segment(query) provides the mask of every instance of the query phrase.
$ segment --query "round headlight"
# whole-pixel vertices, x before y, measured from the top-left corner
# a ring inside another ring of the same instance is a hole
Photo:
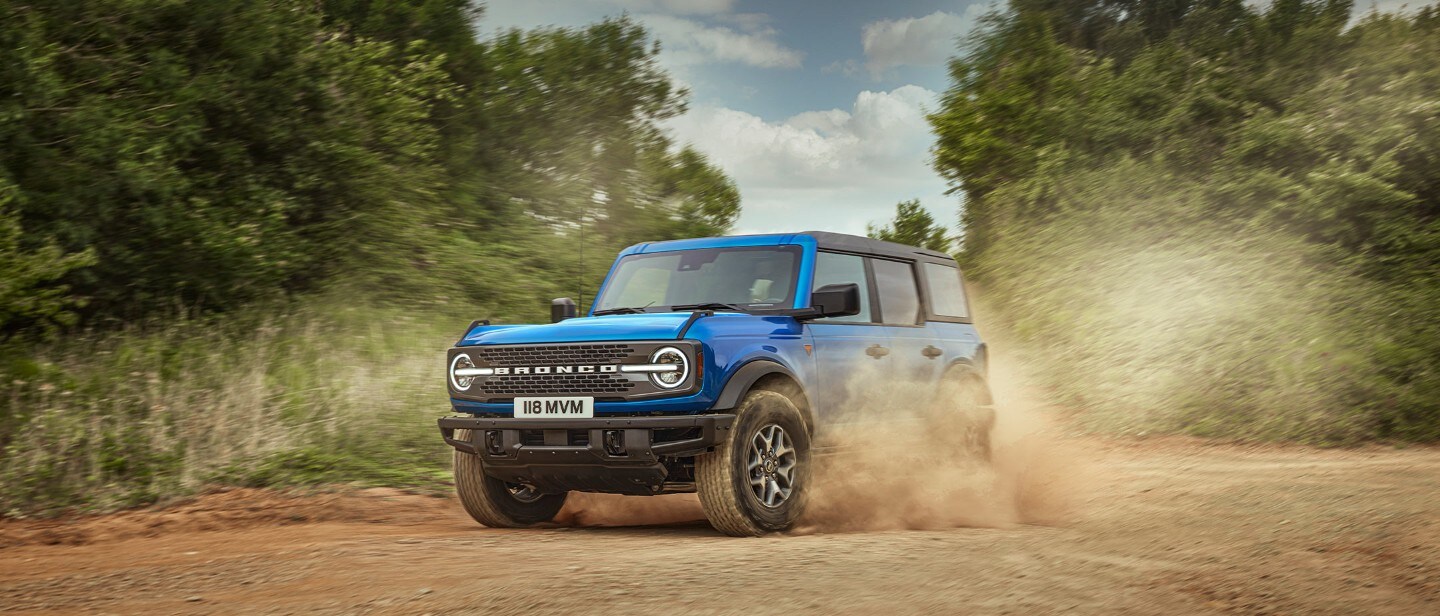
[[[473,382],[474,377],[458,377],[455,372],[459,369],[473,368],[474,364],[468,355],[462,353],[455,356],[452,360],[449,372],[451,384],[457,391],[464,391],[468,390]]]
[[[664,347],[659,349],[652,355],[650,360],[652,364],[665,365],[676,365],[677,369],[665,372],[655,372],[650,375],[651,380],[658,386],[665,389],[672,389],[678,387],[685,382],[690,369],[688,357],[681,351],[673,347]]]

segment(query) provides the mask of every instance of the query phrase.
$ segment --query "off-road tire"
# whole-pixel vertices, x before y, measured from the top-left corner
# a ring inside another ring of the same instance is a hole
[[[992,448],[991,439],[996,421],[996,415],[988,388],[984,380],[974,374],[950,374],[942,381],[937,396],[933,429],[932,433],[953,443],[958,441],[964,451],[960,452],[986,462],[992,460]]]
[[[457,493],[464,508],[471,517],[485,526],[495,528],[519,528],[531,526],[552,520],[562,507],[566,498],[566,494],[548,494],[539,496],[536,500],[525,502],[512,495],[504,482],[485,475],[480,456],[455,450],[454,455],[454,474]],[[464,441],[469,441],[469,430],[457,430],[455,438]]]
[[[703,509],[711,525],[722,533],[733,536],[757,536],[790,528],[804,511],[811,466],[809,430],[799,410],[789,398],[777,391],[757,390],[747,394],[736,410],[737,417],[721,442],[716,445],[715,451],[697,456],[695,462],[696,486]],[[761,429],[773,425],[781,427],[796,451],[797,465],[791,495],[774,507],[766,507],[752,488],[746,466],[752,440]]]

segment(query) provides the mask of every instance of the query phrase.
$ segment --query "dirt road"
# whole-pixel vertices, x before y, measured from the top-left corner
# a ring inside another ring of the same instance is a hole
[[[451,614],[472,613],[1020,614],[1059,613],[1440,614],[1440,449],[1323,451],[1295,448],[1212,446],[1189,441],[1090,442],[1080,508],[1058,524],[834,533],[809,531],[783,537],[736,539],[721,536],[700,522],[617,528],[557,528],[525,531],[491,530],[474,525],[452,500],[381,491],[298,497],[249,490],[214,494],[182,507],[63,523],[10,522],[0,525],[0,612],[32,614],[141,613]],[[679,496],[636,512],[629,501],[594,501],[578,514],[581,522],[665,521],[695,516],[694,502]]]

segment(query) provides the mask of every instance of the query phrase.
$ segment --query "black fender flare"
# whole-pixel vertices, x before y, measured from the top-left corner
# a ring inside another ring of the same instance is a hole
[[[781,374],[794,381],[798,386],[801,382],[794,373],[779,363],[769,359],[756,359],[745,364],[730,377],[714,404],[713,409],[733,409],[750,390],[754,384],[767,375],[776,374]]]
[[[961,359],[954,362],[945,368],[942,379],[973,379],[979,382],[983,389],[985,404],[994,405],[993,396],[989,386],[984,364],[978,365],[968,360]]]

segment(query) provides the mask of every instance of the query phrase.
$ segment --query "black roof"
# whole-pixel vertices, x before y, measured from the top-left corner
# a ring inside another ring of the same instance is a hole
[[[954,258],[945,253],[861,236],[821,231],[806,231],[800,233],[816,239],[818,248],[847,252],[911,259],[937,260],[953,264]]]

